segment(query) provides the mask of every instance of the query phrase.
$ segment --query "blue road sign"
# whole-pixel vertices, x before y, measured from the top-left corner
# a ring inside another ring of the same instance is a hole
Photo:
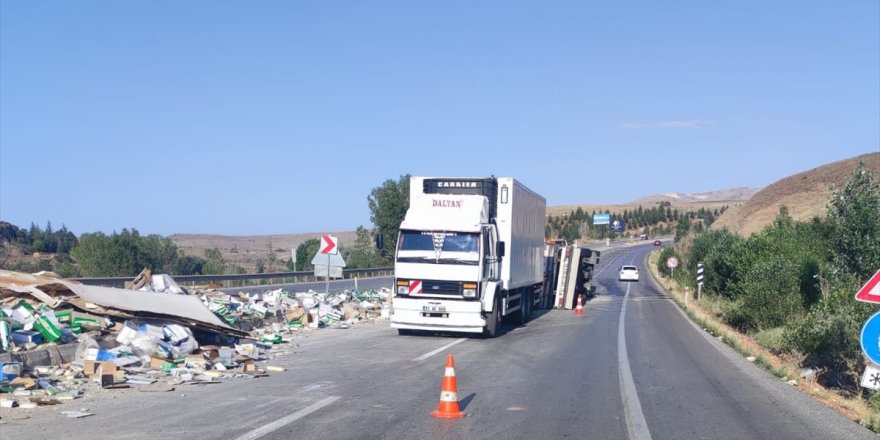
[[[625,225],[625,221],[623,220],[614,220],[611,224],[611,231],[614,232],[624,232],[626,228]]]
[[[880,312],[877,312],[866,321],[862,329],[860,339],[860,343],[863,353],[874,363],[880,365]]]
[[[610,213],[604,213],[602,214],[593,214],[593,224],[595,225],[608,224],[610,223]]]

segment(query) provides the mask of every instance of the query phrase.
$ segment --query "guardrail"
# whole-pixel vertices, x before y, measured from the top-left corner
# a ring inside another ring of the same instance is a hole
[[[221,283],[223,288],[279,284],[314,282],[325,279],[321,277],[316,277],[313,271],[300,271],[298,272],[283,272],[248,274],[200,275],[171,275],[175,282],[182,286],[206,285],[216,283]],[[384,268],[350,269],[343,269],[343,278],[347,279],[356,278],[367,278],[393,275],[393,266]],[[131,282],[136,277],[112,277],[74,278],[82,284],[114,287],[124,287],[127,282]]]

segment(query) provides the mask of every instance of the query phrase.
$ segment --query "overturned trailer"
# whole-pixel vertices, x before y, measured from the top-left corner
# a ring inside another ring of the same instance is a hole
[[[575,245],[569,245],[563,240],[552,242],[545,245],[545,293],[542,306],[546,308],[573,309],[576,305],[577,296],[592,297],[594,290],[592,283],[594,267],[599,264],[601,251]]]

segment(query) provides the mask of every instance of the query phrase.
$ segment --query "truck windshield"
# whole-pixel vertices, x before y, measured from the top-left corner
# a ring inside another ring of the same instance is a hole
[[[475,233],[466,233],[447,232],[439,234],[443,234],[442,251],[449,252],[462,252],[477,253],[479,250],[479,234]],[[401,231],[397,250],[427,251],[434,251],[434,232],[416,231]]]

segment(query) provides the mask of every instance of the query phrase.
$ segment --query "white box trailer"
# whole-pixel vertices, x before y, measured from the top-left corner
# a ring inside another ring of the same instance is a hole
[[[544,198],[511,177],[467,178],[439,177],[410,177],[410,206],[401,225],[395,256],[395,292],[390,325],[404,333],[409,330],[436,330],[496,334],[502,317],[511,316],[519,323],[527,322],[544,292],[544,235],[546,220],[546,202]]]

